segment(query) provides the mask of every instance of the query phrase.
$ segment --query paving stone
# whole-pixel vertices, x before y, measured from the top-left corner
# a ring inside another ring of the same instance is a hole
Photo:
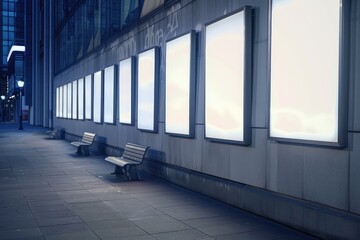
[[[113,239],[129,237],[146,235],[148,234],[138,227],[134,226],[130,227],[122,227],[103,229],[97,229],[93,231],[102,239]]]
[[[48,240],[78,240],[82,239],[91,240],[96,240],[100,239],[91,231],[89,230],[85,230],[85,231],[70,233],[62,233],[54,235],[49,235],[45,236],[45,239]]]
[[[82,223],[75,223],[73,224],[67,224],[50,226],[40,227],[40,229],[44,236],[51,235],[55,235],[67,233],[74,233],[79,232],[88,231],[89,229],[86,224]]]
[[[38,226],[43,227],[47,226],[60,225],[68,224],[81,223],[83,222],[81,218],[78,216],[66,216],[68,217],[63,217],[45,218],[37,218],[37,222]]]
[[[43,239],[43,236],[40,231],[39,228],[29,228],[27,229],[20,229],[12,230],[0,231],[0,240],[6,239],[10,240],[11,239],[17,239],[15,240],[22,239]]]
[[[198,231],[194,230],[184,230],[182,231],[178,231],[165,233],[157,234],[156,234],[152,236],[159,240],[184,240],[182,239],[191,240],[207,240],[214,239]]]
[[[104,161],[104,156],[96,155],[78,157],[75,153],[72,146],[66,141],[49,141],[44,138],[45,129],[25,126],[26,131],[19,132],[17,128],[4,128],[0,124],[0,136],[6,135],[6,138],[0,138],[0,239],[24,239],[28,240],[45,239],[57,240],[86,239],[111,239],[144,240],[164,239],[169,240],[184,239],[188,240],[195,239],[287,239],[291,240],[312,239],[308,236],[280,225],[192,192],[159,179],[145,175],[143,181],[129,181],[111,174],[113,166]]]
[[[145,231],[150,234],[155,234],[169,232],[179,231],[184,230],[192,228],[191,227],[179,221],[174,220],[172,221],[164,222],[160,223],[157,221],[137,221],[136,224],[138,226]]]

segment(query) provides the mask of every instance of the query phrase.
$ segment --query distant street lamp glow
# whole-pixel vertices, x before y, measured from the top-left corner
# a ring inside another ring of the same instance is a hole
[[[17,82],[19,87],[22,88],[24,85],[24,81],[20,80]]]
[[[22,130],[23,130],[22,117],[22,89],[24,86],[24,81],[20,80],[17,83],[20,89],[19,98],[20,103],[20,107],[19,111],[20,109],[19,124],[19,128],[17,129]]]

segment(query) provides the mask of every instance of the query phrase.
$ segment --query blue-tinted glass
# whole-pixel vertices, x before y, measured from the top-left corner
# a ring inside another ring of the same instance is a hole
[[[2,32],[3,39],[8,39],[8,31],[3,31],[3,34]]]
[[[11,3],[10,1],[9,5],[9,9],[8,7],[9,11],[15,11],[15,7],[14,3]]]
[[[9,23],[7,24],[11,25],[14,25],[14,17],[9,17]]]

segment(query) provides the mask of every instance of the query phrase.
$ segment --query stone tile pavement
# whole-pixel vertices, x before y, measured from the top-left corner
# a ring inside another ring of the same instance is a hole
[[[144,176],[144,180],[128,182],[121,176],[110,175],[114,167],[110,164],[104,161],[104,156],[94,155],[87,157],[76,156],[74,147],[64,140],[46,140],[45,129],[26,125],[23,131],[18,131],[16,125],[6,124],[0,126],[0,239],[24,239],[28,240],[47,239],[51,240],[64,239],[113,239],[146,240],[154,239],[163,240],[206,240],[210,239],[227,240],[276,240],[285,240],[316,239],[276,223],[195,193],[151,176]]]

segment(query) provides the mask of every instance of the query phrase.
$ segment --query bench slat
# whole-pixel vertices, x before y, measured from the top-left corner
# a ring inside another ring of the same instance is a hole
[[[133,149],[141,151],[146,151],[148,147],[143,146],[129,143],[127,143],[125,149]]]
[[[86,132],[85,132],[81,141],[84,142],[91,144],[92,144],[93,140],[94,142],[95,134],[90,133]]]
[[[122,157],[127,160],[129,160],[137,162],[141,162],[142,160],[142,158],[130,156],[128,155],[123,155]]]
[[[123,157],[122,155],[123,158],[128,158],[132,160],[141,161],[142,161],[143,158],[146,151],[138,151],[130,150],[126,148],[125,149],[123,153]]]
[[[123,153],[123,157],[126,156],[135,157],[133,158],[138,158],[142,159],[144,155],[145,152],[140,154],[138,153],[134,153],[126,151],[126,152]]]

